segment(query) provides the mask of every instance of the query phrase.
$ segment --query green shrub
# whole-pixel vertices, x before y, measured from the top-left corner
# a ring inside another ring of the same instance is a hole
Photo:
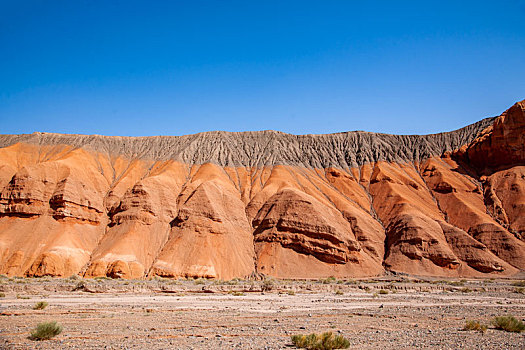
[[[231,295],[236,296],[242,296],[246,295],[242,292],[238,291],[234,291],[230,293]]]
[[[525,287],[525,280],[522,280],[514,282],[513,281],[512,285],[518,287]]]
[[[472,292],[472,289],[471,289],[467,287],[460,289],[460,292],[464,293],[468,293]]]
[[[309,335],[293,335],[291,338],[293,344],[298,348],[302,348],[312,350],[323,350],[340,349],[344,349],[349,348],[350,344],[348,340],[342,336],[338,335],[335,335],[331,332],[326,332],[321,334],[317,334],[313,333]]]
[[[30,299],[30,298],[29,296],[25,296],[18,294],[16,296],[17,299]]]
[[[325,279],[320,279],[319,282],[323,284],[329,284],[333,283],[337,281],[335,277],[331,276]]]
[[[525,325],[522,321],[518,320],[512,316],[501,316],[499,317],[495,317],[492,322],[492,323],[496,329],[503,330],[509,332],[517,332],[517,333],[521,332],[525,330]]]
[[[206,279],[202,278],[199,278],[194,280],[194,284],[198,285],[202,285],[206,284]]]
[[[6,296],[4,292],[0,292],[0,298],[4,298]]]
[[[287,294],[292,296],[295,295],[295,291],[293,290],[289,290],[287,293]]]
[[[379,294],[385,295],[389,293],[387,290],[381,289],[380,291],[379,289]]]
[[[34,311],[35,310],[41,310],[45,309],[48,305],[48,303],[44,301],[41,301],[37,303],[33,306]]]
[[[61,333],[63,329],[62,326],[55,321],[51,322],[47,322],[41,323],[37,325],[36,329],[34,329],[29,338],[33,340],[45,340],[50,339],[56,336]]]
[[[339,289],[335,291],[335,294],[338,295],[342,295],[345,293]]]
[[[475,320],[467,320],[463,330],[468,331],[479,331],[483,333],[487,330],[487,326],[480,323],[479,321]]]
[[[523,294],[525,294],[525,288],[521,287],[517,287],[515,288],[514,289],[514,293]]]

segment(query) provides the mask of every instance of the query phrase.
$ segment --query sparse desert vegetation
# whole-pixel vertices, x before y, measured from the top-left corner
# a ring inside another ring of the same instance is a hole
[[[35,329],[31,333],[29,337],[32,340],[47,340],[52,338],[60,334],[63,330],[62,326],[55,321],[47,322],[39,323]]]
[[[2,300],[0,314],[0,329],[5,330],[0,345],[10,349],[25,349],[37,347],[43,350],[111,347],[115,343],[127,348],[164,349],[281,349],[294,346],[290,336],[303,334],[310,344],[321,343],[323,332],[332,331],[333,336],[345,337],[352,349],[416,348],[459,348],[465,344],[480,348],[493,348],[522,349],[523,333],[519,333],[525,316],[523,306],[525,295],[517,292],[516,280],[443,280],[398,276],[347,280],[334,278],[307,280],[288,280],[274,278],[221,280],[184,278],[175,279],[155,278],[138,280],[73,278],[56,279],[48,278],[2,279],[1,290],[7,295]],[[48,323],[50,319],[66,327],[58,338],[36,343],[30,339],[38,339],[35,324]],[[32,309],[41,302],[54,306],[43,311],[39,307]],[[498,318],[501,314],[513,316]],[[471,289],[467,294],[463,288]]]
[[[519,333],[525,331],[525,324],[521,321],[512,316],[498,316],[500,317],[495,317],[492,323],[496,329],[503,330],[509,332],[514,332]]]
[[[467,320],[463,330],[468,331],[478,331],[483,333],[487,330],[487,326],[481,323],[480,321],[476,320]]]
[[[48,305],[48,303],[44,301],[39,301],[41,302],[37,302],[33,307],[34,310],[44,310]]]
[[[311,350],[322,350],[343,349],[347,349],[350,345],[349,341],[341,335],[335,335],[331,332],[326,332],[321,334],[317,334],[313,333],[308,335],[304,335],[300,334],[291,336],[291,340],[295,347],[300,348]]]

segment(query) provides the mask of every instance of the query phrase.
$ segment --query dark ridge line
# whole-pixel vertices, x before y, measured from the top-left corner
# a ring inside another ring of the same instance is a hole
[[[322,168],[333,167],[346,169],[382,160],[392,162],[408,162],[419,161],[451,151],[471,142],[482,130],[491,125],[496,117],[489,117],[454,131],[425,135],[396,135],[357,131],[328,134],[293,135],[275,131],[235,132],[214,131],[182,136],[159,136],[137,137],[40,133],[13,135],[0,135],[0,148],[7,147],[17,143],[23,143],[46,146],[66,145],[102,153],[112,156],[123,156],[130,159],[139,159],[159,161],[172,160],[192,165],[197,164],[212,163],[222,166],[260,167],[264,166],[285,165],[312,168]]]

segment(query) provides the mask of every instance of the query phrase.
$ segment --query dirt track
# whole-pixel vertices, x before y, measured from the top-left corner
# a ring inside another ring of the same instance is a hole
[[[42,282],[13,280],[1,285],[6,294],[0,301],[0,348],[13,349],[271,349],[288,348],[291,334],[330,331],[341,333],[350,340],[351,348],[359,349],[418,348],[453,349],[525,349],[525,334],[508,333],[490,328],[485,334],[461,330],[467,319],[478,319],[488,324],[494,316],[511,314],[521,319],[525,318],[525,294],[511,284],[477,281],[455,286],[445,282],[426,283],[361,281],[357,283],[279,282],[263,293],[259,289],[261,283],[243,281],[224,285],[190,281],[174,284],[163,282],[85,281],[92,292],[67,291],[67,286],[75,286],[76,281],[57,280]],[[26,339],[30,331],[41,321],[56,320],[64,326],[64,332],[53,340],[37,342]],[[32,310],[32,304],[44,299],[50,305],[44,310]]]

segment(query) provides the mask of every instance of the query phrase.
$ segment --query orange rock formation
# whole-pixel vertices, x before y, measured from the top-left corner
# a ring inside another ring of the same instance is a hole
[[[357,132],[323,135],[296,136],[271,131],[238,133],[214,132],[178,137],[135,138],[52,134],[0,135],[0,273],[12,276],[66,276],[73,275],[139,278],[148,276],[230,278],[261,274],[284,278],[353,277],[382,275],[385,271],[434,276],[508,276],[525,269],[525,100],[516,104],[497,118],[488,118],[454,132],[422,136],[402,136]]]

